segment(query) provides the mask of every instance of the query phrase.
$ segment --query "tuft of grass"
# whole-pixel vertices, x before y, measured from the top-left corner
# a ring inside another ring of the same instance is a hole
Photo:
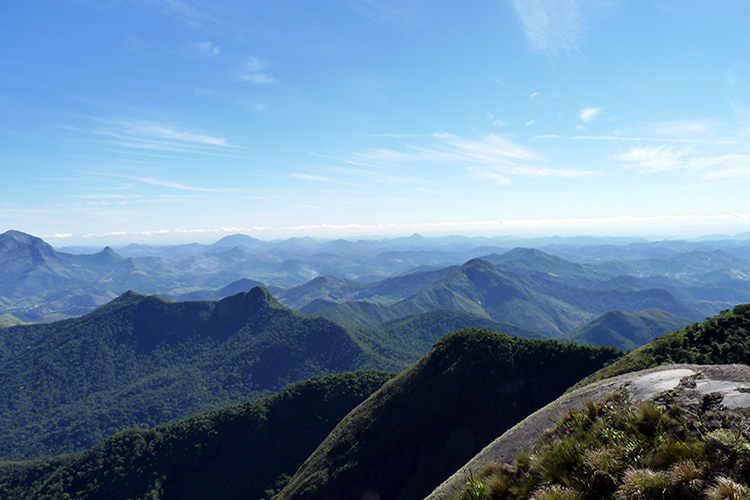
[[[728,478],[719,475],[706,493],[706,498],[709,500],[747,500],[750,496],[750,491],[747,486],[738,483]]]
[[[664,472],[647,469],[628,469],[624,474],[622,483],[615,494],[615,498],[619,500],[659,500],[665,498],[668,484],[668,475]]]
[[[493,465],[472,478],[473,497],[456,497],[465,500],[498,500],[561,499],[565,498],[634,500],[663,499],[686,500],[742,499],[750,500],[747,484],[750,479],[750,429],[741,424],[747,419],[727,409],[707,416],[699,406],[673,402],[668,409],[650,402],[633,404],[625,396],[589,404],[581,411],[571,410],[551,429],[541,434],[530,454],[524,450],[517,456],[515,468],[508,465]]]

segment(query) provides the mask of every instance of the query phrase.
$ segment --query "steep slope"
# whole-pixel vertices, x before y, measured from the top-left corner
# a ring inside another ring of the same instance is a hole
[[[371,497],[407,500],[423,498],[446,477],[498,435],[531,412],[551,401],[577,380],[620,355],[618,350],[547,341],[521,339],[484,330],[465,329],[446,336],[420,361],[385,385],[344,418],[294,476],[277,498],[286,500],[363,498],[364,493]]]
[[[78,451],[126,427],[159,425],[184,416],[277,391],[289,384],[312,376],[364,368],[400,370],[405,364],[387,359],[371,350],[377,339],[362,339],[356,332],[324,319],[310,317],[282,306],[261,287],[215,302],[189,302],[173,303],[156,296],[143,296],[130,292],[84,317],[45,325],[18,326],[0,330],[0,424],[5,431],[0,437],[0,456],[19,458]]]
[[[278,394],[239,405],[196,415],[176,423],[147,430],[135,429],[124,431],[99,443],[86,452],[30,462],[0,462],[0,497],[21,500],[71,498],[114,500],[137,498],[158,498],[163,500],[260,499],[280,480],[294,472],[343,416],[383,384],[392,374],[368,371],[318,377],[291,386]]]
[[[565,395],[528,417],[498,438],[431,493],[427,500],[485,500],[498,499],[519,500],[547,498],[590,499],[744,499],[750,496],[749,454],[750,438],[746,424],[750,401],[745,389],[750,382],[750,368],[745,365],[667,365],[658,368],[632,373],[586,386]]]
[[[575,329],[560,337],[560,339],[585,344],[614,347],[627,351],[645,344],[666,333],[680,329],[691,322],[687,320],[658,309],[648,309],[648,310],[632,313],[617,310],[608,312],[589,323]]]
[[[726,310],[702,323],[694,323],[680,330],[662,336],[643,346],[632,351],[621,359],[586,378],[578,386],[622,374],[666,364],[679,363],[704,364],[720,364],[735,363],[750,364],[750,304],[737,305],[731,310]]]

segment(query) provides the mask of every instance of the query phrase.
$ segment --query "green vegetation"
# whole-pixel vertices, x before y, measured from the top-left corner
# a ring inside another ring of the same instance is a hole
[[[401,370],[419,356],[381,347],[378,339],[320,318],[313,318],[281,306],[262,287],[215,302],[172,302],[162,298],[128,293],[84,317],[49,324],[18,326],[0,330],[0,424],[5,431],[0,435],[0,458],[23,459],[80,451],[123,429],[134,427],[150,428],[199,412],[271,394],[292,383],[318,375],[362,369]]]
[[[5,314],[0,315],[0,328],[4,328],[15,325],[24,324],[24,322],[11,314]]]
[[[83,453],[27,462],[0,462],[0,497],[21,500],[62,499],[114,500],[139,498],[191,500],[267,498],[289,478],[342,417],[390,378],[393,374],[369,371],[319,377],[293,385],[276,395],[231,407],[196,415],[177,423],[148,430],[132,429],[118,433]]]
[[[577,387],[596,381],[618,375],[661,365],[678,363],[701,364],[724,364],[737,363],[750,364],[750,304],[736,306],[731,310],[726,310],[702,323],[694,323],[682,329],[665,335],[646,345],[632,351],[621,359],[580,382]]]
[[[314,303],[315,315],[342,323],[375,328],[385,322],[438,309],[452,309],[512,325],[547,336],[558,336],[579,326],[610,310],[621,309],[633,312],[646,308],[659,308],[690,318],[701,317],[701,313],[663,289],[605,288],[581,276],[593,278],[596,274],[581,266],[570,263],[558,265],[560,273],[578,276],[573,285],[545,273],[533,272],[521,266],[528,274],[512,274],[500,270],[483,259],[472,259],[461,266],[452,269],[426,288],[400,301],[386,305],[354,300],[322,307],[320,303]],[[547,256],[553,264],[563,260]],[[530,252],[531,258],[542,252]],[[548,265],[542,269],[552,269]]]
[[[424,498],[430,491],[493,439],[532,412],[558,397],[571,384],[621,355],[618,350],[544,340],[528,340],[486,330],[464,329],[444,336],[425,357],[385,385],[343,419],[294,476],[277,498],[300,500],[339,498],[361,498],[366,489],[377,491],[381,498],[407,500]]]
[[[514,465],[494,463],[478,474],[469,476],[466,484],[458,487],[454,500],[587,499],[662,499],[666,500],[717,499],[747,499],[750,495],[750,434],[743,422],[741,412],[726,411],[706,411],[695,405],[672,402],[666,406],[656,406],[649,401],[634,405],[619,393],[597,404],[588,401],[584,411],[571,411],[552,429],[542,435],[530,453],[523,452],[518,455]]]
[[[592,345],[609,346],[628,351],[643,345],[662,335],[679,329],[691,323],[689,320],[679,317],[658,309],[651,309],[634,313],[622,311],[610,311],[591,322],[561,336],[559,340],[565,340]]]

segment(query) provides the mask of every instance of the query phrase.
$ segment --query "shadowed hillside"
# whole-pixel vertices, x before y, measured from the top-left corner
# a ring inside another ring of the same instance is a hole
[[[130,292],[84,317],[49,324],[18,326],[0,330],[0,423],[5,431],[0,436],[0,456],[22,458],[81,450],[122,429],[134,426],[151,427],[201,411],[269,394],[291,383],[317,375],[367,368],[399,370],[410,361],[393,361],[372,351],[378,339],[364,339],[356,332],[321,318],[313,318],[282,306],[261,287],[215,302],[171,302],[156,296],[143,296]]]
[[[343,416],[389,379],[393,375],[383,372],[358,372],[316,378],[293,385],[276,395],[243,404],[193,416],[177,423],[148,430],[134,429],[122,432],[101,442],[86,452],[30,462],[0,462],[0,497],[32,500],[70,498],[113,500],[148,498],[187,500],[260,499],[280,480],[293,473]]]
[[[634,313],[616,310],[608,312],[591,322],[575,329],[560,337],[560,339],[586,344],[615,347],[626,351],[641,346],[666,333],[680,329],[691,322],[687,320],[658,309],[651,309]]]
[[[620,355],[617,350],[546,341],[526,340],[484,330],[465,329],[446,336],[419,362],[384,386],[344,419],[299,470],[278,498],[287,500],[360,498],[368,490],[388,499],[419,499],[426,495],[446,477],[499,434],[536,409],[554,399],[577,380]]]

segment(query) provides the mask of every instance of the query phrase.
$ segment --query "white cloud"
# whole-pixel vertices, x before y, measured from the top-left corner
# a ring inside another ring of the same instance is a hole
[[[157,8],[167,15],[173,18],[181,21],[195,28],[201,28],[207,23],[215,20],[212,16],[202,11],[195,8],[187,3],[180,0],[135,0],[140,3],[153,6]]]
[[[194,42],[189,44],[189,45],[198,55],[203,56],[214,57],[218,56],[220,52],[220,48],[211,42]]]
[[[528,126],[526,127],[533,125],[535,122],[535,120],[531,120],[527,122],[526,122],[525,126]]]
[[[258,59],[254,57],[248,57],[244,68],[248,71],[253,72],[261,70],[265,65]]]
[[[676,147],[660,146],[641,146],[632,148],[624,152],[614,155],[615,160],[623,163],[624,168],[637,170],[644,173],[657,173],[680,170],[689,173],[695,174],[706,180],[717,180],[750,177],[750,155],[738,153],[716,153],[712,154],[704,153],[695,153],[693,147],[676,148]]]
[[[165,181],[149,177],[128,177],[131,179],[147,184],[163,187],[167,187],[173,189],[191,191],[207,192],[214,193],[225,192],[225,190],[214,189],[192,186],[187,185],[177,182]]]
[[[511,0],[518,16],[522,29],[534,49],[551,56],[558,56],[562,53],[573,54],[578,53],[588,30],[595,21],[610,14],[613,6],[612,2],[597,0]]]
[[[255,73],[251,74],[244,75],[240,77],[241,80],[255,84],[270,84],[275,82],[274,78],[266,74],[260,73]]]
[[[430,135],[422,138],[421,144],[410,143],[404,145],[405,151],[390,149],[373,149],[362,152],[352,153],[348,162],[355,163],[362,160],[368,160],[366,166],[373,168],[393,167],[402,170],[403,166],[421,163],[451,165],[463,167],[474,176],[489,179],[498,184],[505,185],[511,184],[513,179],[519,177],[544,177],[581,178],[591,176],[592,172],[586,171],[556,168],[544,165],[549,161],[536,151],[516,143],[501,135],[491,134],[475,139],[469,139],[443,132]]]
[[[580,119],[587,124],[597,115],[601,112],[601,108],[589,107],[582,109],[579,115]]]
[[[672,148],[665,146],[639,146],[618,154],[614,155],[614,159],[624,164],[625,168],[638,170],[642,172],[648,172],[652,173],[673,170],[684,166],[683,158],[688,154],[689,150]]]
[[[104,125],[98,129],[93,131],[94,134],[107,138],[105,143],[127,149],[124,152],[137,151],[139,155],[143,155],[143,151],[153,151],[187,153],[215,156],[230,156],[229,151],[239,149],[228,143],[227,139],[207,134],[178,129],[172,125],[143,120],[96,120]]]
[[[540,92],[534,92],[529,96],[529,100],[533,100],[541,95]]]
[[[275,78],[261,71],[267,64],[255,57],[248,57],[243,68],[242,67],[240,80],[256,84],[268,84],[275,83]]]
[[[299,173],[292,173],[288,176],[305,180],[317,181],[330,182],[336,183],[343,184],[343,182],[330,178],[314,175],[305,174]]]

